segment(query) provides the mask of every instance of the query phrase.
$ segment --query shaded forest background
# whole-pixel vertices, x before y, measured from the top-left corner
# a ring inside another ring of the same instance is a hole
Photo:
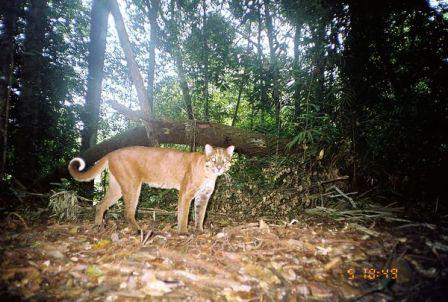
[[[311,166],[316,157],[325,158],[325,164],[337,166],[340,175],[350,175],[352,189],[362,192],[373,188],[400,196],[409,203],[424,201],[431,207],[446,197],[448,159],[448,4],[421,0],[403,1],[297,1],[253,0],[249,1],[165,0],[126,0],[119,3],[134,54],[143,77],[149,114],[161,120],[212,122],[269,135],[285,142],[272,149],[271,155],[290,150],[287,165],[294,167]],[[1,176],[3,193],[12,188],[28,189],[40,179],[99,142],[141,124],[118,113],[104,100],[111,99],[133,110],[141,107],[116,31],[109,1],[47,0],[9,0],[0,2],[0,100]]]

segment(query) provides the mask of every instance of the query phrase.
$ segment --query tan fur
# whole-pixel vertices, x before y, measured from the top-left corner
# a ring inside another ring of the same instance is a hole
[[[134,229],[139,230],[140,228],[135,219],[135,214],[142,183],[146,183],[153,187],[179,190],[178,211],[178,232],[187,233],[188,216],[191,200],[195,198],[195,229],[202,231],[204,218],[208,201],[214,189],[216,178],[230,168],[230,161],[235,147],[231,146],[226,149],[216,148],[206,145],[204,153],[190,153],[164,148],[132,147],[119,149],[108,154],[102,158],[90,169],[84,172],[79,172],[78,167],[85,165],[82,159],[76,158],[71,161],[68,167],[69,171],[73,178],[79,181],[90,181],[105,169],[109,169],[109,187],[101,203],[97,205],[95,220],[95,225],[101,225],[105,211],[123,196],[125,206],[126,218]]]

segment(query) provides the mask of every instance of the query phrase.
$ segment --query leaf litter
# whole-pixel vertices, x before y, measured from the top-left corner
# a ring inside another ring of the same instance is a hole
[[[7,216],[1,223],[1,262],[0,297],[20,300],[111,301],[167,300],[218,301],[376,301],[417,300],[421,297],[437,296],[447,278],[448,267],[446,227],[442,225],[406,224],[396,221],[368,226],[360,222],[361,212],[342,212],[335,216],[332,210],[318,212],[318,208],[288,222],[265,220],[246,222],[210,213],[205,232],[178,236],[172,221],[151,221],[151,232],[143,245],[141,237],[128,229],[125,221],[111,219],[104,230],[98,231],[89,219],[59,223],[59,217],[44,219],[27,220],[25,212]],[[365,270],[374,269],[379,271],[392,268],[398,269],[398,279],[387,278],[383,275],[372,278],[364,274]],[[140,219],[141,224],[152,220],[148,217]]]

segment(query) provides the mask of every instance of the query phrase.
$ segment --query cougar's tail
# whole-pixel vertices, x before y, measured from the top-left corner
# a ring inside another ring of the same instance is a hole
[[[83,182],[87,182],[93,180],[95,176],[101,173],[108,165],[108,159],[105,157],[101,158],[98,162],[96,162],[94,166],[88,170],[84,172],[80,172],[85,168],[85,162],[82,158],[78,158],[78,157],[71,160],[68,166],[68,170],[71,175],[75,180]]]

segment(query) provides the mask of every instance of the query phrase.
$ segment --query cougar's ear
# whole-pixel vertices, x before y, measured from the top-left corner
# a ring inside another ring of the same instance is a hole
[[[213,147],[211,145],[207,144],[206,143],[204,150],[204,152],[206,156],[210,156],[211,155],[213,151]]]
[[[235,146],[231,145],[232,146],[227,147],[226,151],[229,156],[232,156],[234,152]]]

